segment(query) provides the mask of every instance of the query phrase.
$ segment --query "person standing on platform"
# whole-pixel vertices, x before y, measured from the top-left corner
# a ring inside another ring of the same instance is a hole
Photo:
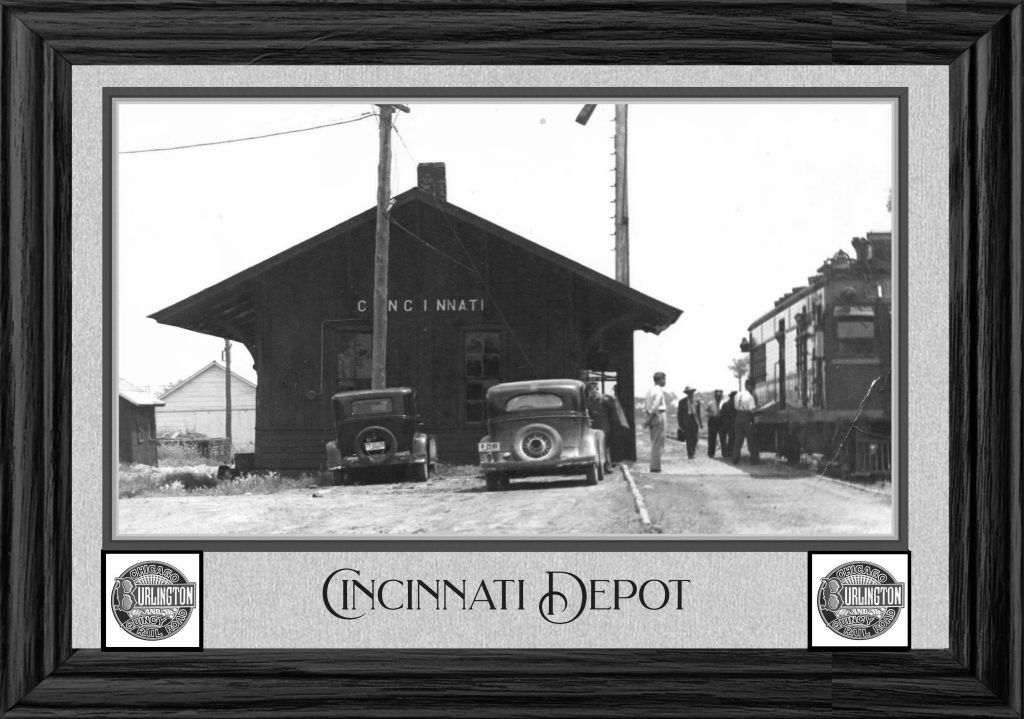
[[[713,458],[715,454],[721,429],[721,406],[723,402],[723,391],[717,388],[713,394],[713,398],[708,401],[706,411],[708,430],[708,457]],[[724,442],[722,448],[723,456],[725,452]]]
[[[752,393],[755,386],[753,380],[749,379],[745,382],[745,389],[737,394],[733,401],[736,412],[735,425],[735,435],[733,440],[732,457],[734,464],[738,464],[744,439],[747,443],[751,464],[759,464],[759,458],[757,444],[754,434],[754,415],[757,409],[756,400]]]
[[[734,399],[737,394],[737,391],[731,391],[728,396],[721,404],[721,411],[719,419],[721,447],[723,458],[731,458],[732,448],[734,435],[735,415]]]
[[[662,372],[656,372],[653,377],[654,384],[645,397],[644,408],[645,417],[642,426],[650,431],[651,449],[649,468],[650,472],[657,473],[661,471],[661,456],[663,451],[665,439],[665,415],[667,408],[667,399],[665,391],[666,375]]]
[[[677,419],[679,426],[683,428],[688,458],[694,459],[698,440],[698,428],[703,428],[703,421],[700,403],[693,397],[697,389],[687,385],[684,390],[684,397],[679,401]]]
[[[613,398],[602,393],[596,381],[589,381],[586,385],[587,390],[586,397],[586,404],[591,427],[602,431],[604,435],[605,454],[604,459],[604,470],[608,472],[612,471],[611,447],[615,438],[613,424],[618,424],[618,418],[615,414],[615,410],[612,404]]]

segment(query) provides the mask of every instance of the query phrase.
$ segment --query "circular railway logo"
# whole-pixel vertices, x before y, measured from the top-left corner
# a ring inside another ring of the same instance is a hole
[[[187,581],[180,571],[166,562],[141,562],[128,568],[115,579],[110,599],[113,614],[124,631],[137,638],[150,641],[157,641],[172,636],[186,624],[196,608],[196,584]]]
[[[844,638],[858,640],[866,640],[880,635],[893,626],[905,604],[905,583],[895,582],[887,571],[879,565],[864,561],[853,561],[838,566],[822,579],[816,597],[819,614],[831,631]]]

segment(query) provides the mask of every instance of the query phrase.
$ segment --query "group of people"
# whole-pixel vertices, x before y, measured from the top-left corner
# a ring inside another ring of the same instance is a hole
[[[748,379],[744,390],[732,391],[726,399],[722,390],[715,390],[713,398],[704,405],[695,398],[696,388],[687,385],[677,407],[677,439],[685,442],[688,458],[693,459],[696,454],[699,430],[703,428],[706,416],[708,428],[708,457],[714,457],[719,444],[723,458],[730,456],[734,464],[739,464],[741,447],[746,441],[752,464],[759,463],[759,458],[753,428],[757,403],[753,393],[754,383]],[[665,389],[666,375],[662,372],[655,372],[654,385],[645,397],[643,426],[650,431],[651,447],[650,472],[661,472],[661,456],[664,448],[666,420],[669,402]]]

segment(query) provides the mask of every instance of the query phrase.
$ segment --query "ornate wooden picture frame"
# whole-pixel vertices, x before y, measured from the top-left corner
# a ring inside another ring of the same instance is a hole
[[[513,699],[520,715],[687,712],[697,715],[932,715],[938,713],[1021,716],[1022,404],[1024,397],[1024,259],[1021,235],[1024,194],[1024,10],[1019,0],[933,4],[859,0],[843,2],[699,2],[540,6],[484,1],[468,5],[421,0],[400,7],[306,0],[231,2],[2,0],[0,148],[0,713],[6,716],[200,713],[214,716],[380,714],[504,714]],[[925,64],[950,66],[950,627],[948,650],[844,654],[795,650],[463,651],[211,651],[189,655],[157,652],[146,659],[71,647],[71,256],[71,75],[74,64],[191,64]]]

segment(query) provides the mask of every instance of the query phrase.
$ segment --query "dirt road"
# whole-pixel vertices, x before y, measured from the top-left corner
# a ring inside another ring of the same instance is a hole
[[[888,497],[866,492],[781,465],[763,463],[755,467],[744,464],[733,466],[730,462],[704,457],[694,458],[686,468],[675,467],[673,462],[664,463],[661,475],[634,470],[633,475],[644,498],[653,523],[665,534],[702,535],[739,535],[840,536],[890,533],[892,526],[891,504]]]
[[[630,489],[619,470],[597,486],[587,486],[581,476],[513,480],[510,491],[487,492],[475,466],[447,466],[426,483],[392,482],[356,486],[292,489],[263,494],[191,494],[184,496],[134,497],[118,500],[119,535],[332,537],[345,535],[522,536],[639,534],[647,530],[639,521]],[[765,458],[762,465],[734,464],[707,457],[703,441],[694,460],[687,460],[682,443],[668,441],[661,474],[648,473],[647,437],[639,435],[640,460],[631,470],[657,529],[671,535],[787,536],[796,537],[889,534],[892,524],[891,497],[859,490]]]
[[[619,471],[596,486],[586,485],[583,478],[565,477],[513,480],[509,491],[488,492],[474,470],[457,467],[423,483],[407,482],[290,490],[266,495],[162,497],[122,499],[118,505],[120,535],[138,534],[263,536],[414,535],[547,535],[628,534],[644,531],[635,513],[631,492]]]
[[[702,441],[693,460],[687,459],[683,443],[670,439],[666,444],[661,473],[654,474],[647,472],[648,442],[641,441],[641,461],[633,466],[632,475],[642,494],[654,525],[665,534],[696,535],[742,535],[835,536],[890,534],[893,526],[891,498],[887,494],[855,488],[764,457],[759,465],[751,465],[745,452],[738,466],[719,458],[707,458],[707,445]]]

